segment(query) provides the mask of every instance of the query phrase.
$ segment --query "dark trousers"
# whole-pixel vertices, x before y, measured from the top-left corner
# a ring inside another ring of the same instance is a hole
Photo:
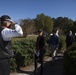
[[[10,75],[10,59],[0,59],[0,75]]]
[[[37,69],[38,63],[42,64],[41,65],[40,75],[42,75],[43,71],[43,65],[44,55],[45,51],[40,51],[40,55],[38,57],[35,53],[35,60],[34,58],[35,68],[35,72]]]

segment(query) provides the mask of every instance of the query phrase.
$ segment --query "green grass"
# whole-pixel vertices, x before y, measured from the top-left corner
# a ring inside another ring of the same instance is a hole
[[[29,40],[36,40],[37,36],[27,36],[26,39]]]

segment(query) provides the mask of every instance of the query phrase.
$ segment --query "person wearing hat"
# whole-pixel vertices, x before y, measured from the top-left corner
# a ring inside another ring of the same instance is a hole
[[[36,47],[35,60],[35,71],[34,72],[36,75],[37,71],[38,61],[39,59],[39,63],[41,64],[41,70],[40,75],[42,75],[43,71],[43,62],[45,50],[45,40],[43,35],[43,31],[41,30],[38,31],[39,34],[36,41]]]
[[[23,35],[23,32],[21,27],[19,27],[21,26],[17,24],[13,21],[11,19],[8,15],[4,15],[0,17],[0,24],[1,22],[0,29],[0,75],[10,75],[10,57],[11,59],[14,55],[12,48],[11,41],[12,37],[18,37]],[[16,29],[12,29],[11,27],[12,26]]]

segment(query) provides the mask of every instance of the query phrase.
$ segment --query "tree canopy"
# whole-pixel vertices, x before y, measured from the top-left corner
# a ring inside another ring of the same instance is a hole
[[[67,18],[69,17],[63,17],[51,18],[51,17],[46,15],[42,13],[43,14],[37,14],[36,18],[32,19],[28,18],[30,19],[21,19],[20,22],[21,27],[22,26],[24,33],[24,35],[31,34],[37,34],[37,31],[40,29],[42,29],[44,32],[50,34],[48,33],[52,33],[50,32],[54,29],[59,29],[59,30],[61,34],[65,34],[70,30],[72,30],[74,33],[76,29],[76,21],[72,21],[74,20]]]

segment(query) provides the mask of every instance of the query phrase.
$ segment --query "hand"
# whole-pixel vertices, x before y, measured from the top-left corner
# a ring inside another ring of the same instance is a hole
[[[11,22],[10,28],[14,29],[15,24],[17,23],[15,22]]]
[[[17,22],[12,22],[11,25],[15,25],[16,23]]]
[[[37,50],[35,54],[38,56],[40,55],[40,52]]]

